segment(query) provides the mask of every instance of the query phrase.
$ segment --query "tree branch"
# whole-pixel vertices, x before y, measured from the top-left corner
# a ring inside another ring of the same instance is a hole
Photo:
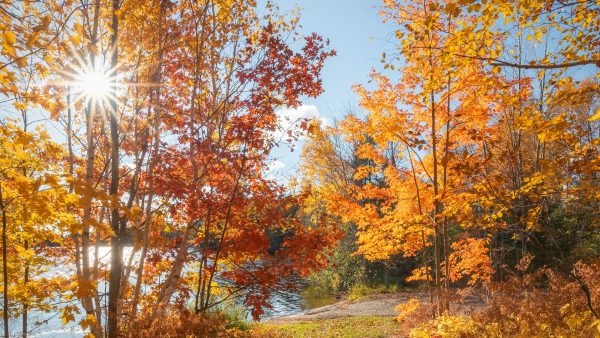
[[[588,65],[595,65],[600,68],[600,60],[592,60],[594,59],[580,61],[559,63],[547,64],[522,64],[512,63],[504,61],[492,59],[491,66],[508,67],[524,69],[557,69]]]

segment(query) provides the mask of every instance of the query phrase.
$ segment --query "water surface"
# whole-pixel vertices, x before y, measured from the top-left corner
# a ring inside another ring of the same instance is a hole
[[[296,289],[286,290],[278,290],[274,291],[268,301],[273,308],[265,308],[265,312],[259,320],[263,321],[271,318],[297,314],[306,310],[334,303],[336,301],[335,297],[328,295],[305,295],[301,292],[307,285],[306,281],[298,280],[300,287]],[[30,311],[29,315],[28,326],[30,332],[28,336],[32,338],[69,338],[81,337],[85,334],[77,322],[82,315],[76,315],[76,321],[63,325],[61,320],[60,311],[49,313]],[[99,247],[99,259],[102,264],[108,266],[110,262],[110,247]],[[11,320],[10,324],[11,336],[21,336],[21,330],[22,324],[20,318]],[[74,267],[65,267],[60,271],[55,271],[50,273],[66,273],[70,274],[74,273]],[[126,247],[123,254],[126,262],[132,251],[132,247]],[[100,283],[99,288],[100,292],[106,292],[107,288],[106,283]],[[91,250],[90,260],[93,261],[94,252]],[[248,313],[248,318],[251,318]],[[134,263],[136,259],[134,256]]]

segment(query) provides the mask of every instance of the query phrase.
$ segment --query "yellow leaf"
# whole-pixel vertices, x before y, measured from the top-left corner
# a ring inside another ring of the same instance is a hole
[[[540,43],[542,42],[542,36],[543,34],[541,30],[538,30],[535,35],[536,40]]]
[[[4,41],[6,41],[8,44],[13,45],[16,43],[16,36],[13,32],[9,31],[5,31],[2,36]]]
[[[589,119],[589,121],[593,121],[600,120],[600,107],[599,107],[594,114],[595,115],[592,115]]]
[[[414,298],[410,298],[407,302],[403,303],[400,304],[395,307],[395,311],[399,313],[399,315],[395,318],[400,321],[404,319],[409,315],[418,309],[421,305],[419,299]]]
[[[87,317],[80,322],[81,325],[84,330],[92,326],[96,321],[96,320],[93,314],[88,314]]]

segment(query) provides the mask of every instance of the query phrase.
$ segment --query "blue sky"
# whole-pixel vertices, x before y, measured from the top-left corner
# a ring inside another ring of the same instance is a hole
[[[336,56],[328,60],[323,70],[322,75],[324,93],[316,98],[307,98],[303,101],[304,106],[296,111],[287,111],[292,117],[313,116],[330,121],[335,117],[340,118],[348,111],[347,107],[356,105],[357,99],[351,88],[354,84],[367,82],[372,68],[380,68],[381,53],[390,46],[385,40],[393,33],[393,29],[382,22],[377,6],[381,5],[381,1],[355,0],[273,0],[282,12],[288,12],[296,8],[301,8],[301,32],[306,35],[315,32],[330,40],[330,46],[337,52]],[[302,145],[300,141],[294,152],[290,152],[289,147],[281,146],[273,152],[273,158],[279,161],[274,163],[275,170],[274,174],[280,179],[295,174],[297,167]],[[259,6],[265,1],[259,1]]]

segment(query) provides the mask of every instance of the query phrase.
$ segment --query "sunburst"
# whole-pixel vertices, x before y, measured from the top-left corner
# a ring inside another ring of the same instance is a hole
[[[94,100],[103,100],[111,95],[113,91],[111,80],[107,73],[101,70],[92,69],[88,69],[78,75],[77,86],[80,87],[81,92],[85,97],[90,98]]]
[[[72,53],[74,61],[72,62],[59,72],[64,80],[54,82],[52,85],[69,88],[70,95],[73,95],[72,103],[76,104],[81,102],[85,104],[86,109],[97,110],[113,113],[110,108],[113,101],[117,99],[117,80],[115,76],[116,71],[107,64],[105,58],[101,56],[93,56],[81,57],[79,53],[76,52]]]
[[[80,104],[84,104],[84,108],[93,116],[99,113],[105,118],[111,114],[115,114],[118,112],[113,111],[114,103],[118,103],[119,97],[126,93],[130,88],[147,88],[148,90],[159,85],[150,81],[144,82],[134,82],[126,81],[127,76],[121,74],[121,70],[116,71],[122,67],[112,67],[109,63],[109,58],[105,57],[110,54],[110,50],[104,55],[94,55],[88,52],[80,52],[73,50],[69,55],[72,60],[63,69],[58,71],[58,73],[62,79],[60,80],[51,81],[49,85],[68,89],[71,104],[75,105]],[[115,75],[119,73],[119,78]]]

